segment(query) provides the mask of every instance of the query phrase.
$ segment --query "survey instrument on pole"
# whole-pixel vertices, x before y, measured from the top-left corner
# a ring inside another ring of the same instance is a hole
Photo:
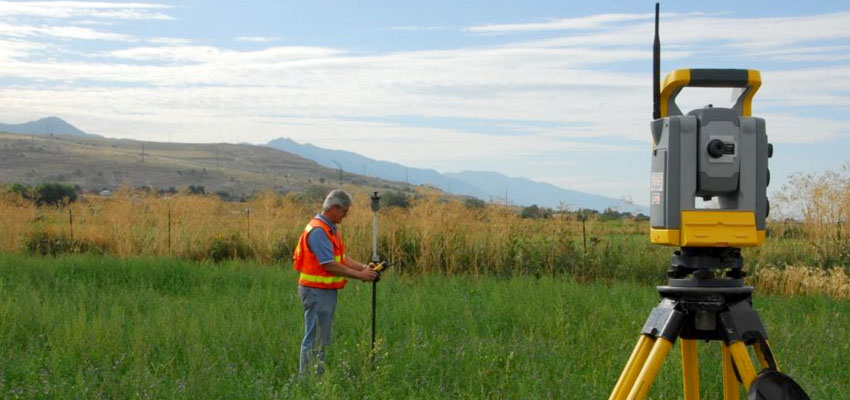
[[[641,331],[641,335],[608,400],[640,400],[646,396],[669,351],[680,338],[684,400],[699,400],[700,394],[697,353],[699,341],[720,343],[724,400],[738,400],[742,385],[750,400],[790,400],[809,399],[802,387],[780,371],[761,319],[752,306],[752,287],[744,285],[742,247],[761,246],[765,237],[765,221],[770,209],[765,190],[769,182],[768,160],[772,155],[772,147],[767,140],[764,119],[752,116],[752,100],[762,82],[758,71],[745,69],[686,69],[673,71],[660,83],[659,4],[656,5],[653,57],[653,92],[652,151],[650,193],[650,238],[653,243],[681,247],[673,252],[667,272],[668,285],[656,287],[662,300],[651,312]],[[683,113],[675,102],[684,87],[727,87],[740,89],[736,101],[730,108],[708,106]],[[751,346],[761,370],[756,370],[747,346]],[[713,207],[698,207],[697,198],[710,203]]]
[[[379,275],[372,281],[371,324],[371,343],[370,362],[374,367],[376,334],[377,308],[377,284],[383,271],[391,265],[385,261],[380,261],[377,251],[378,233],[378,213],[380,209],[380,196],[375,191],[371,199],[371,209],[373,212],[373,235],[372,258],[373,270]]]

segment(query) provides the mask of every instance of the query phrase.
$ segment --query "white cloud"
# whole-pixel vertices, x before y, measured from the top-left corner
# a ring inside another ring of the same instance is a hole
[[[193,43],[192,40],[187,39],[183,38],[167,37],[156,37],[145,40],[148,42],[154,44],[166,45],[175,46],[189,45]]]
[[[386,29],[392,31],[415,32],[443,31],[452,30],[454,29],[449,27],[443,26],[417,26],[408,25],[404,26],[394,26]]]
[[[241,42],[267,43],[279,40],[281,38],[275,37],[252,36],[239,36],[234,40]]]
[[[295,46],[289,47],[274,47],[256,51],[236,51],[210,46],[188,45],[167,45],[152,47],[136,47],[108,52],[100,55],[126,60],[164,62],[204,63],[210,71],[222,65],[242,65],[246,63],[265,63],[272,69],[278,63],[314,59],[321,59],[342,53],[337,50],[324,48]],[[211,83],[229,84],[227,77],[222,77],[224,81]],[[180,66],[176,66],[177,71],[178,75]]]
[[[794,47],[785,47],[751,52],[746,54],[749,57],[766,57],[777,60],[788,61],[826,62],[850,60],[850,46],[844,45],[834,45],[830,46],[816,46]]]
[[[530,31],[547,31],[570,30],[585,30],[601,28],[612,23],[619,23],[646,20],[654,18],[654,14],[599,14],[585,17],[554,19],[541,22],[510,24],[497,24],[477,25],[466,28],[467,31],[477,33],[496,33]]]
[[[169,20],[174,18],[157,11],[171,8],[171,6],[161,4],[145,3],[97,2],[73,1],[33,2],[18,2],[0,1],[0,17],[36,17],[60,19],[79,18],[95,18],[137,20]]]
[[[538,22],[503,24],[488,24],[471,26],[464,29],[467,31],[477,33],[500,33],[523,32],[558,31],[583,30],[612,29],[612,25],[621,25],[635,22],[648,21],[654,21],[654,13],[638,13],[634,14],[617,13],[613,14],[601,14],[579,17],[550,19]],[[701,12],[679,13],[670,13],[664,12],[659,16],[662,20],[701,17],[709,15]]]
[[[337,48],[300,46],[270,46],[259,50],[241,51],[170,37],[139,38],[144,45],[126,45],[132,37],[80,27],[53,25],[19,25],[12,19],[0,21],[0,78],[13,83],[0,87],[1,117],[61,115],[88,131],[111,136],[145,138],[172,131],[175,140],[197,142],[248,140],[257,144],[282,136],[331,148],[345,148],[371,157],[442,170],[491,165],[491,170],[524,168],[535,176],[576,188],[595,188],[613,193],[629,184],[606,185],[595,178],[584,181],[577,178],[587,166],[576,166],[568,159],[553,161],[553,154],[597,153],[631,157],[637,150],[631,145],[614,142],[649,141],[651,15],[609,14],[520,25],[481,26],[474,33],[547,30],[559,36],[540,40],[508,41],[489,46],[363,54]],[[764,84],[754,102],[755,115],[768,119],[768,133],[774,143],[793,143],[838,140],[850,136],[847,117],[817,118],[797,109],[801,106],[843,111],[850,107],[850,66],[846,65],[847,42],[830,43],[850,37],[850,29],[836,21],[850,19],[850,12],[810,17],[741,19],[689,14],[663,21],[664,60],[685,64],[706,52],[739,58],[743,61],[831,56],[832,64],[802,69],[791,66],[762,70]],[[73,49],[74,40],[112,40],[110,49],[87,53],[85,58],[62,57],[54,46],[67,45],[62,51]],[[397,122],[400,115],[447,121],[440,127]],[[67,9],[47,7],[38,12],[69,16]],[[50,44],[35,41],[44,36],[69,40]],[[696,96],[694,106],[719,102]],[[802,26],[818,26],[817,32],[794,32]],[[452,121],[474,121],[474,130]],[[166,6],[151,5],[146,12],[160,12]],[[241,37],[257,43],[273,38]],[[494,135],[481,131],[490,125]]]
[[[822,118],[814,118],[783,114],[768,114],[758,115],[766,119],[766,131],[771,142],[778,143],[807,143],[843,140],[850,144],[850,121],[831,120]]]
[[[0,35],[14,37],[50,37],[64,39],[95,40],[120,41],[136,41],[133,37],[128,35],[104,32],[85,27],[67,26],[53,26],[45,25],[41,26],[23,25],[18,25],[0,22]]]
[[[745,54],[807,43],[814,43],[819,47],[823,41],[846,39],[850,38],[850,12],[839,12],[830,14],[796,17],[735,18],[711,16],[686,16],[661,20],[660,31],[662,46],[680,46],[685,45],[690,48],[708,45],[714,48],[722,48],[733,47],[736,52],[746,51]],[[646,46],[652,38],[654,23],[649,19],[642,21],[636,14],[635,23],[626,23],[613,26],[606,26],[604,30],[586,32],[579,34],[562,36],[538,41],[538,45],[555,46]]]

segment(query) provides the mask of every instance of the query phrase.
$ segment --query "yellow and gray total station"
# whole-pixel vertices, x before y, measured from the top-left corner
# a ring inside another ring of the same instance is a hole
[[[652,310],[641,331],[641,336],[608,400],[636,400],[644,398],[676,339],[681,339],[684,400],[698,400],[700,395],[697,350],[697,341],[720,342],[724,400],[739,399],[742,384],[751,400],[809,399],[802,388],[788,376],[780,372],[758,313],[752,307],[752,287],[745,285],[741,248],[759,246],[764,242],[766,218],[770,210],[765,190],[770,180],[768,160],[772,155],[772,145],[768,143],[764,119],[752,116],[752,100],[761,83],[760,71],[740,69],[680,69],[672,72],[660,83],[660,47],[658,31],[658,4],[656,4],[655,37],[653,56],[653,119],[651,126],[653,144],[650,186],[650,237],[652,243],[681,247],[673,252],[668,270],[668,284],[657,288],[661,298],[659,305]],[[739,89],[740,94],[732,108],[707,106],[684,114],[676,104],[677,96],[684,87],[727,87]],[[761,368],[757,373],[747,346],[751,346]],[[714,207],[699,206],[697,198],[714,203]]]

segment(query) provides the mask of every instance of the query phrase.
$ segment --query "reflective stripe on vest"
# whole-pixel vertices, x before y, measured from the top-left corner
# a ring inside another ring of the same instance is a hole
[[[341,282],[345,280],[345,278],[340,276],[320,276],[307,274],[302,272],[299,277],[300,280],[309,282],[318,283],[322,283],[327,284],[332,283]]]

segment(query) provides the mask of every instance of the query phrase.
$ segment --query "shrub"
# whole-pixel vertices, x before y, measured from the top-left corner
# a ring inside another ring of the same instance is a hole
[[[274,243],[272,251],[272,259],[276,262],[281,262],[286,263],[291,261],[293,253],[299,239],[300,231],[292,233],[285,233],[281,239]]]
[[[187,193],[190,195],[204,195],[206,194],[205,189],[205,187],[203,186],[190,185],[187,189]]]
[[[386,193],[382,195],[382,205],[389,207],[395,207],[406,208],[410,207],[410,202],[409,198],[406,194],[399,192],[395,191],[391,191]]]
[[[17,194],[22,198],[33,202],[39,206],[50,205],[55,206],[73,203],[77,198],[76,187],[71,185],[58,183],[43,183],[38,185],[34,188],[18,183],[14,183],[7,187],[9,192]]]
[[[18,194],[23,198],[28,199],[32,199],[34,196],[30,187],[19,183],[14,183],[7,186],[7,190],[12,193]]]
[[[520,217],[523,218],[534,218],[532,219],[541,218],[551,218],[552,214],[552,210],[544,207],[540,207],[535,204],[527,207],[525,207],[521,210]]]
[[[249,246],[238,234],[234,234],[227,237],[218,234],[209,245],[207,253],[209,258],[216,262],[219,262],[226,259],[248,259],[253,257],[253,251]]]
[[[230,201],[231,199],[231,195],[228,191],[224,190],[220,190],[215,192],[215,196],[216,195],[223,201]]]
[[[305,190],[299,197],[300,200],[306,203],[320,203],[324,200],[327,195],[329,191],[326,187],[319,185],[309,185]]]
[[[71,238],[63,233],[59,234],[51,234],[43,231],[37,230],[27,237],[23,244],[24,250],[30,254],[37,255],[48,255],[55,256],[61,254],[80,254],[84,253],[97,254],[103,254],[107,246],[103,244],[99,244],[93,241]]]
[[[38,206],[47,205],[56,205],[69,204],[77,200],[77,195],[74,186],[58,183],[43,183],[35,187],[35,201]]]
[[[177,189],[173,186],[171,186],[167,188],[161,187],[157,192],[158,195],[173,195],[178,193]]]
[[[605,209],[601,216],[602,220],[605,221],[619,220],[626,217],[630,217],[631,213],[618,211],[615,209],[610,207]]]
[[[483,200],[473,197],[468,197],[463,200],[463,202],[464,206],[470,209],[479,210],[484,209],[486,205],[486,204]]]

